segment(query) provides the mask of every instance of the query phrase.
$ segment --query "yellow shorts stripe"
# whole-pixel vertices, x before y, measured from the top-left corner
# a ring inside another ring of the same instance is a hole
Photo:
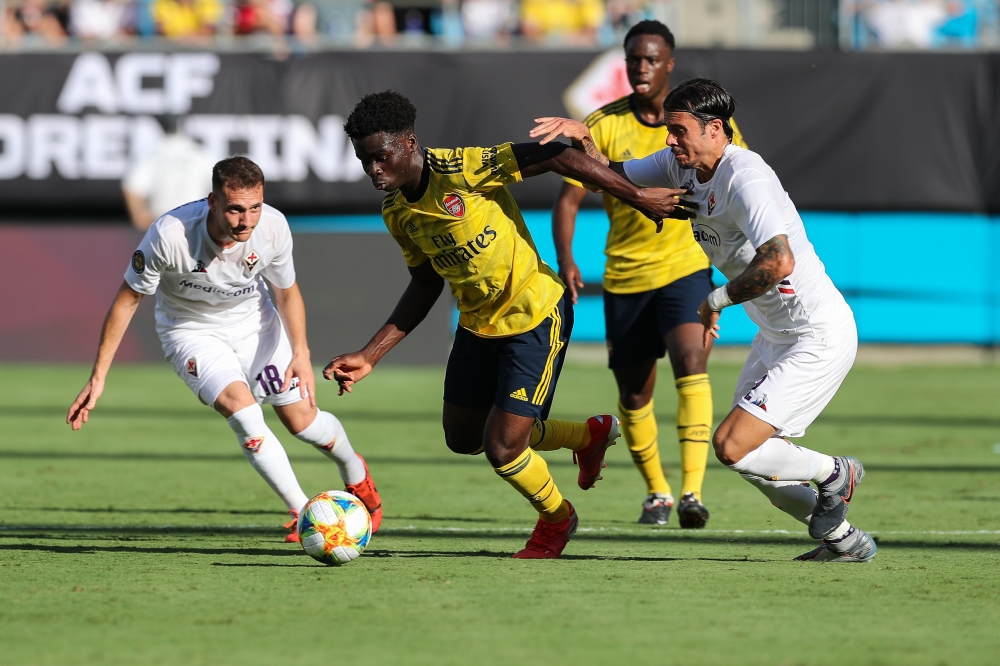
[[[534,392],[531,404],[540,405],[544,404],[547,395],[551,384],[551,380],[554,373],[554,362],[559,353],[564,345],[561,339],[561,314],[557,306],[549,316],[552,320],[550,327],[550,349],[540,381]]]

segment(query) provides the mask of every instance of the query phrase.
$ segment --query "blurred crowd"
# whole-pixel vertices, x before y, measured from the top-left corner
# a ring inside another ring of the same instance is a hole
[[[3,38],[10,46],[30,42],[58,46],[70,39],[89,41],[126,41],[136,37],[157,36],[173,40],[196,42],[219,35],[288,35],[306,42],[325,38],[362,45],[376,42],[391,43],[414,36],[436,36],[444,41],[473,42],[478,40],[501,41],[512,36],[582,45],[611,43],[633,23],[652,15],[644,0],[405,0],[395,3],[385,0],[5,0],[3,16]]]
[[[609,46],[619,42],[626,29],[645,18],[658,18],[676,27],[679,41],[686,42],[683,16],[698,16],[698,21],[739,20],[739,8],[756,7],[755,15],[770,14],[776,22],[793,15],[812,15],[833,25],[842,48],[864,49],[993,48],[1000,46],[999,0],[820,0],[0,0],[1,36],[7,46],[31,45],[58,46],[69,40],[114,42],[149,36],[189,42],[205,42],[217,36],[260,35],[295,38],[305,44],[340,43],[363,47],[373,44],[418,43],[432,37],[446,44],[503,43],[512,38],[549,44]],[[755,45],[721,43],[717,45],[748,46]]]

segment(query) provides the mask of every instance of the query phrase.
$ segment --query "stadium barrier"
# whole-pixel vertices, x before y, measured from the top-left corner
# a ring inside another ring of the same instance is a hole
[[[830,274],[855,311],[862,343],[958,343],[994,346],[1000,341],[1000,216],[968,214],[804,212],[808,234]],[[0,265],[0,313],[0,361],[92,362],[103,318],[141,234],[120,226],[0,226],[0,244],[7,258]],[[298,276],[307,303],[309,334],[314,360],[321,364],[334,354],[359,349],[385,320],[408,282],[408,274],[397,248],[377,215],[292,218]],[[603,211],[581,211],[573,248],[587,286],[577,308],[574,342],[602,342],[604,337],[603,310],[600,285],[604,258],[602,254],[608,223]],[[426,321],[385,359],[387,363],[435,364],[445,362],[455,324],[453,300],[444,294]],[[162,359],[152,314],[152,298],[144,300],[118,355],[119,361],[154,361]],[[756,330],[739,306],[723,311],[721,344],[746,344]],[[543,258],[555,266],[549,211],[530,211],[524,216]],[[943,261],[935,248],[959,246],[962,265],[957,271],[950,251]]]
[[[565,100],[583,113],[627,90],[616,54],[599,60],[597,51],[323,52],[277,61],[260,54],[185,51],[0,54],[0,213],[5,219],[125,215],[118,183],[130,164],[157,142],[160,131],[152,116],[164,113],[185,115],[184,131],[201,141],[216,158],[242,151],[261,164],[269,181],[268,200],[287,213],[377,212],[380,196],[367,183],[340,126],[362,94],[392,87],[410,96],[419,109],[417,132],[426,146],[486,145],[526,139],[534,117],[566,113]],[[697,75],[716,78],[731,90],[739,104],[736,116],[750,146],[772,165],[797,204],[804,210],[920,210],[1000,212],[1000,54],[767,52],[679,49],[674,82]],[[544,176],[519,185],[513,192],[524,208],[549,208],[559,179]]]

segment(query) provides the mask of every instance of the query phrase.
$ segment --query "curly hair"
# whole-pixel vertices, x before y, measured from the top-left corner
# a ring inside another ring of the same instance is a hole
[[[687,112],[694,116],[699,122],[703,129],[710,120],[717,119],[722,121],[724,132],[731,141],[734,134],[730,121],[735,111],[736,103],[732,97],[717,81],[701,78],[696,78],[685,81],[672,90],[664,101],[664,113],[677,112]]]
[[[675,40],[674,36],[667,26],[661,22],[656,20],[642,20],[632,27],[627,33],[623,41],[623,46],[627,47],[628,42],[634,37],[645,35],[657,35],[662,37],[665,43],[669,46],[672,51],[675,47]]]
[[[394,134],[414,129],[417,111],[413,104],[403,95],[391,90],[365,95],[352,111],[344,126],[344,131],[350,139],[362,139],[381,132]]]
[[[212,186],[214,192],[221,193],[225,186],[237,191],[253,190],[260,186],[263,186],[265,181],[263,172],[256,163],[244,156],[233,156],[224,159],[215,164],[212,171]]]

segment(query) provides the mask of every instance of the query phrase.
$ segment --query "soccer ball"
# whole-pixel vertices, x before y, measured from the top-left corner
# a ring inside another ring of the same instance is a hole
[[[331,490],[313,497],[300,512],[297,528],[301,544],[306,553],[324,564],[339,566],[358,558],[369,543],[371,536],[371,518],[364,504],[355,496],[346,492]]]

